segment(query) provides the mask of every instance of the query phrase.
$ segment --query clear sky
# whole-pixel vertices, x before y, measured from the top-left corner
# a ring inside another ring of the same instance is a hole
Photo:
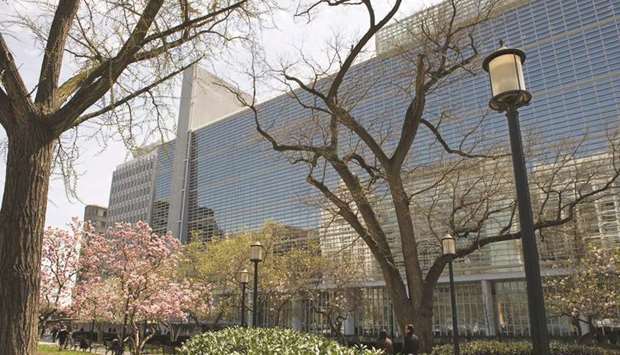
[[[303,48],[305,54],[312,56],[320,56],[327,43],[335,34],[344,35],[348,38],[358,38],[367,25],[367,17],[360,7],[352,7],[323,10],[309,24],[303,19],[294,19],[292,15],[297,1],[283,1],[283,7],[290,3],[290,10],[277,14],[275,20],[277,28],[267,30],[261,35],[264,49],[273,58],[283,57],[290,58],[295,56],[299,48]],[[131,158],[121,142],[110,141],[105,148],[90,142],[82,144],[77,168],[81,175],[77,187],[79,200],[67,198],[63,181],[56,178],[51,182],[46,220],[46,225],[65,226],[73,216],[83,217],[84,204],[95,204],[107,207],[112,173],[115,166]],[[4,30],[5,26],[0,26],[27,85],[32,88],[38,77],[43,52],[35,44],[30,33],[12,30],[9,36]],[[426,0],[403,0],[404,4],[396,18],[403,18],[420,8],[436,1]],[[0,22],[7,24],[15,10],[16,2],[0,2]],[[378,14],[384,14],[393,1],[387,0],[373,0]],[[217,74],[225,78],[236,70],[223,63],[217,63]],[[4,155],[0,161],[0,183],[4,187],[5,161]],[[36,11],[36,9],[19,6],[18,11]],[[0,139],[5,140],[4,132],[0,129]],[[71,63],[66,63],[65,70],[71,70]]]

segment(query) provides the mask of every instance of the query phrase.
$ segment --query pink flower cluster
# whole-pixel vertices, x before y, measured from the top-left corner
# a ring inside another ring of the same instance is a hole
[[[70,304],[72,291],[79,268],[80,254],[80,249],[82,237],[82,227],[80,222],[74,217],[70,226],[70,231],[62,229],[48,227],[44,232],[42,244],[42,257],[40,273],[41,277],[40,292],[40,307],[41,313],[52,313],[61,311]]]
[[[98,234],[89,229],[85,230],[86,236],[82,256],[80,260],[81,270],[79,281],[74,294],[73,312],[77,317],[123,322],[126,314],[130,323],[142,320],[155,321],[185,321],[190,313],[207,313],[211,306],[208,286],[194,286],[185,280],[179,279],[177,269],[179,261],[180,243],[170,234],[161,236],[154,234],[148,224],[141,222],[133,224],[117,224],[104,235]]]

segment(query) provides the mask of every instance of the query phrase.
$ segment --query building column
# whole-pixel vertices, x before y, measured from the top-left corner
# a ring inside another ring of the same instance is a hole
[[[188,220],[187,212],[187,206],[189,182],[187,178],[190,172],[190,158],[191,132],[195,129],[204,126],[243,108],[236,95],[231,93],[225,88],[227,83],[197,65],[194,65],[184,71],[181,90],[181,94],[174,151],[174,157],[171,181],[171,193],[169,199],[168,229],[172,234],[183,242],[187,242],[190,238],[192,231],[186,229]]]
[[[303,322],[304,318],[303,309],[303,301],[299,298],[294,298],[291,303],[291,325],[292,329],[300,331],[304,331]]]
[[[578,322],[579,329],[580,327],[581,334],[585,334],[589,333],[591,329],[590,328],[589,324],[579,321],[581,322]]]
[[[346,336],[351,336],[355,335],[355,323],[354,319],[353,314],[349,314],[343,323],[343,334]]]
[[[497,336],[497,326],[495,310],[495,302],[494,300],[491,281],[485,280],[481,280],[482,301],[485,317],[487,328],[487,336]]]
[[[178,239],[183,242],[187,242],[188,236],[182,229],[184,223],[185,191],[186,186],[187,154],[190,135],[189,131],[192,107],[192,90],[196,65],[183,71],[183,76],[181,94],[176,136],[174,147],[174,160],[172,164],[171,191],[169,198],[169,207],[167,229]]]

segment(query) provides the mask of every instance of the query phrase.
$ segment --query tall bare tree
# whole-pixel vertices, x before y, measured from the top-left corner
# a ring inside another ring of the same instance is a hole
[[[273,74],[285,86],[287,94],[304,109],[289,124],[263,117],[262,107],[244,97],[238,88],[231,88],[241,102],[253,111],[258,133],[277,151],[282,153],[294,164],[305,164],[308,168],[307,180],[329,203],[329,210],[345,221],[367,245],[379,266],[394,307],[401,331],[409,323],[413,323],[420,335],[423,351],[429,351],[432,345],[433,291],[450,257],[418,250],[420,241],[429,240],[438,246],[443,233],[451,233],[460,240],[456,258],[464,258],[490,244],[519,239],[521,234],[514,227],[517,213],[508,154],[501,142],[505,135],[485,136],[486,110],[479,110],[480,118],[473,121],[448,110],[443,112],[427,109],[427,99],[449,82],[479,72],[480,60],[475,31],[483,23],[495,15],[504,2],[450,0],[424,11],[397,40],[408,43],[406,48],[395,48],[391,54],[395,60],[387,71],[400,71],[387,74],[373,66],[372,61],[355,66],[364,56],[365,49],[373,37],[394,18],[403,1],[396,0],[384,16],[379,16],[371,0],[303,1],[297,15],[310,17],[321,7],[356,6],[365,9],[369,21],[367,30],[350,46],[336,42],[330,44],[323,65],[302,53],[299,62],[274,68],[256,53],[249,76],[254,78],[252,90],[256,98],[257,84]],[[546,180],[536,181],[538,210],[536,230],[562,225],[572,220],[579,203],[595,198],[612,185],[620,173],[615,136],[597,168],[581,174],[564,172],[570,159],[557,155],[555,160],[549,155],[546,171],[559,171],[551,174],[541,174]],[[370,95],[385,95],[383,89],[373,91],[375,82],[381,81],[384,75],[410,78],[400,89],[406,98],[400,119],[386,119],[378,109],[370,115],[358,109]],[[598,184],[586,190],[579,182],[586,175],[599,175]],[[390,233],[384,221],[386,215],[392,214],[397,228]],[[559,179],[566,179],[561,190],[551,188]],[[568,155],[575,159],[580,153],[575,150]],[[549,153],[537,152],[539,158]]]
[[[203,58],[214,58],[229,41],[246,37],[253,32],[253,27],[269,12],[270,1],[232,0],[204,1],[182,0],[147,0],[131,1],[109,0],[61,0],[57,1],[16,1],[4,7],[14,6],[14,18],[3,21],[0,36],[0,122],[7,135],[7,154],[6,177],[0,217],[0,348],[4,354],[34,354],[36,347],[37,309],[42,236],[47,202],[49,179],[54,168],[66,175],[71,175],[68,165],[77,155],[75,138],[101,131],[116,131],[128,143],[135,145],[139,135],[153,130],[164,131],[165,113],[162,106],[170,95],[170,88],[162,89],[161,84]],[[28,87],[10,48],[8,38],[14,29],[30,31],[43,48],[40,74],[34,87]],[[29,13],[21,14],[18,10],[26,8]]]

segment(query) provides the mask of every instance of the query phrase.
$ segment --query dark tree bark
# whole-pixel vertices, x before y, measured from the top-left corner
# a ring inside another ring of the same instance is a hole
[[[130,103],[137,98],[147,98],[157,108],[155,88],[198,62],[208,50],[201,51],[201,37],[212,36],[225,43],[244,36],[230,37],[224,32],[237,17],[260,20],[263,7],[268,8],[268,2],[234,1],[224,3],[215,1],[207,8],[190,12],[187,1],[170,1],[180,6],[163,6],[166,0],[149,0],[139,4],[128,3],[120,5],[116,0],[60,0],[56,3],[43,6],[37,16],[54,15],[50,27],[46,29],[41,18],[17,20],[25,28],[31,29],[44,47],[39,78],[35,88],[28,88],[20,75],[19,68],[4,37],[0,31],[0,123],[8,138],[6,177],[0,215],[0,352],[4,355],[28,355],[36,352],[42,238],[44,229],[49,180],[54,162],[63,159],[62,134],[93,118],[109,119],[122,109],[131,111]],[[60,81],[64,55],[69,55],[83,64],[65,82]],[[112,35],[125,41],[101,41],[101,31],[117,31]],[[126,22],[114,30],[102,24],[111,18]],[[130,128],[140,124],[131,116],[124,121]],[[117,117],[104,124],[119,124]],[[82,3],[89,11],[78,11]],[[159,59],[156,64],[148,64],[151,59]],[[142,69],[127,70],[132,65]],[[157,113],[157,125],[162,117]],[[99,101],[101,105],[91,109]]]
[[[3,354],[10,355],[32,354],[36,351],[37,341],[39,286],[39,273],[41,254],[41,246],[46,212],[48,188],[53,152],[53,138],[44,126],[33,124],[21,128],[9,135],[6,176],[2,206],[0,213],[0,286],[0,348]]]

